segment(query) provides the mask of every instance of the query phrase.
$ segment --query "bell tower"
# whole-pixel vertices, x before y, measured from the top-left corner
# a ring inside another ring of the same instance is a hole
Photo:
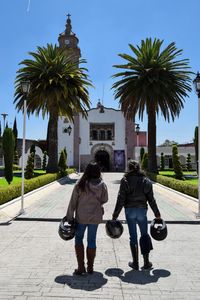
[[[59,45],[60,48],[64,49],[67,55],[71,56],[72,60],[77,61],[78,64],[79,59],[81,56],[81,52],[79,46],[78,48],[78,43],[79,41],[75,33],[72,32],[71,18],[70,20],[71,15],[69,13],[67,16],[67,21],[65,26],[66,28],[64,32],[60,34],[59,35],[58,39]]]

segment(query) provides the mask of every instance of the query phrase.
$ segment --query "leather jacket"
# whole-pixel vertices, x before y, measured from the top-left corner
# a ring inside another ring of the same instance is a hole
[[[153,194],[153,190],[151,181],[143,174],[142,173],[136,174],[132,172],[129,172],[122,178],[116,204],[113,215],[113,218],[116,219],[120,213],[123,207],[128,208],[128,207],[133,208],[148,208],[148,204],[149,204],[154,213],[155,217],[160,217],[160,213],[156,203],[156,201]]]

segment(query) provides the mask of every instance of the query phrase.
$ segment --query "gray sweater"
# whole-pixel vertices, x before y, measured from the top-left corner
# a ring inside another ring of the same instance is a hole
[[[103,210],[102,205],[108,201],[108,196],[107,187],[103,180],[99,180],[99,182],[86,182],[85,192],[80,190],[76,184],[74,188],[71,197],[66,216],[68,221],[72,220],[75,213],[75,218],[78,223],[85,224],[98,224],[102,222]]]

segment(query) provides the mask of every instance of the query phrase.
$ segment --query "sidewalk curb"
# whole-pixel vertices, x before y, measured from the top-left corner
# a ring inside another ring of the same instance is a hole
[[[152,181],[153,183],[154,184],[155,184],[162,187],[163,188],[164,188],[177,194],[195,202],[198,203],[198,199],[188,195],[180,192],[171,188],[168,187],[156,182]]]

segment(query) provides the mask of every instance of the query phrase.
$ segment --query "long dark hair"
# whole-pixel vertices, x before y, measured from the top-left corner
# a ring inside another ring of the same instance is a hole
[[[137,175],[145,176],[144,172],[141,170],[139,162],[136,161],[131,159],[130,161],[129,159],[128,166],[128,170],[125,175],[126,176],[128,176],[132,174]]]
[[[91,180],[92,179],[99,179],[101,178],[101,174],[100,167],[97,162],[90,162],[87,166],[84,172],[84,173],[79,181],[77,185],[79,189],[80,188],[83,192],[85,190],[86,182]]]

